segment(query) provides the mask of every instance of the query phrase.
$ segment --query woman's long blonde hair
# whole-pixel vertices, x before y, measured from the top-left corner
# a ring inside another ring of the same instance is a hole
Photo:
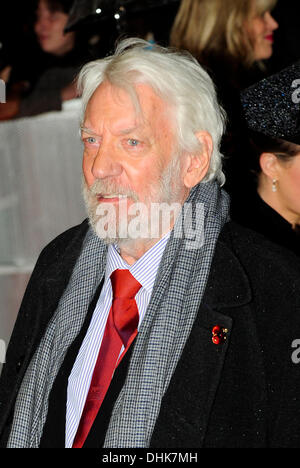
[[[199,59],[207,57],[213,54],[217,56],[224,56],[238,61],[245,66],[250,66],[254,63],[253,46],[251,40],[245,32],[245,25],[253,15],[261,15],[274,8],[278,0],[182,0],[171,31],[170,41],[170,45],[180,49],[184,49],[190,51],[195,57]],[[253,7],[253,2],[256,2],[256,13]]]

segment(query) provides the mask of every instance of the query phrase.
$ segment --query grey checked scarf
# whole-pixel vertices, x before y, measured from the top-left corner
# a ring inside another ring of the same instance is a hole
[[[168,386],[194,322],[204,293],[218,236],[228,217],[229,203],[226,193],[215,183],[198,184],[192,191],[176,223],[164,253],[157,275],[151,299],[134,347],[126,380],[115,404],[107,432],[104,447],[111,448],[148,447],[157,417],[159,413],[162,398]],[[89,230],[68,285],[26,372],[17,398],[13,423],[7,447],[18,448],[38,448],[48,410],[48,399],[54,381],[70,345],[80,330],[95,290],[105,273],[106,248],[103,243],[93,232]],[[196,229],[196,241],[192,241]],[[203,212],[195,209],[204,207]]]

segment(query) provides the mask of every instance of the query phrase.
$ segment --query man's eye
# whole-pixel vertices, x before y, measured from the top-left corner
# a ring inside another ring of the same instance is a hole
[[[84,142],[90,144],[95,144],[97,141],[98,140],[94,137],[86,137],[85,139],[84,137]]]
[[[138,140],[134,139],[128,139],[127,141],[130,146],[134,147],[138,146],[139,142]]]

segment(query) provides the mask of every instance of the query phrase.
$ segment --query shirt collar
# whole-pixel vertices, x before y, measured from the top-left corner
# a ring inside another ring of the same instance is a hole
[[[170,236],[170,232],[169,232],[156,243],[139,259],[132,265],[128,265],[126,261],[124,261],[118,252],[116,245],[110,245],[108,249],[105,277],[105,281],[109,280],[111,273],[117,269],[128,269],[134,277],[150,295],[154,285],[156,275],[161,259]]]

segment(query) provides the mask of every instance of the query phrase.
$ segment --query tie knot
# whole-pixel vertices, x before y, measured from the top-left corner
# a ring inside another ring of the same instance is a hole
[[[128,270],[115,270],[111,276],[111,280],[113,292],[112,313],[114,325],[125,347],[133,340],[137,332],[139,317],[138,311],[135,299],[134,300],[136,294],[141,287],[141,285],[132,275]]]
[[[113,293],[113,298],[115,299],[119,298],[120,299],[133,299],[141,287],[141,285],[133,276],[128,270],[124,270],[118,269],[111,274],[111,281]]]

